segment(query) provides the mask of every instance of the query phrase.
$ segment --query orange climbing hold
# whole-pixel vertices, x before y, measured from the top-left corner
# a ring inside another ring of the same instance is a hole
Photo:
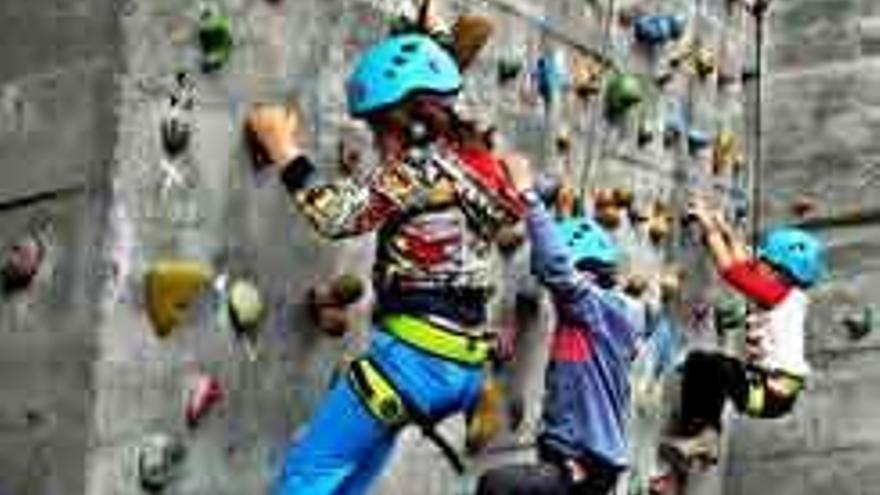
[[[597,55],[576,53],[572,58],[571,67],[571,71],[572,87],[576,95],[583,100],[589,99],[601,91],[602,79],[608,67],[607,63],[603,62]]]
[[[717,175],[725,173],[730,170],[734,170],[740,168],[745,162],[739,138],[732,130],[722,130],[716,136],[713,144],[712,163],[713,173]]]
[[[457,20],[452,29],[453,39],[453,51],[456,59],[461,69],[465,69],[469,67],[488,42],[494,30],[494,26],[489,18],[483,16],[473,15],[463,15]]]
[[[145,285],[146,309],[157,335],[161,338],[167,337],[184,318],[186,312],[202,291],[212,280],[214,273],[211,267],[201,262],[182,260],[165,260],[154,263],[148,270],[145,277]]]
[[[348,315],[346,311],[347,307],[359,301],[365,292],[365,287],[360,277],[352,274],[345,274],[328,283],[316,285],[308,292],[307,302],[312,319],[316,326],[326,334],[332,337],[340,337],[346,334],[349,329]]]
[[[664,202],[660,201],[656,201],[653,206],[652,211],[647,222],[648,236],[652,243],[656,245],[665,242],[669,237],[672,231],[673,215],[670,207]]]
[[[503,429],[504,405],[504,394],[500,383],[490,374],[484,381],[479,400],[476,408],[467,423],[466,446],[469,453],[474,454],[481,452]]]

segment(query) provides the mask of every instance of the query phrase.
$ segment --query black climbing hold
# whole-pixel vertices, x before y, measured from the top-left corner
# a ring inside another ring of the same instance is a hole
[[[186,454],[184,445],[181,440],[169,434],[159,433],[148,436],[138,448],[137,467],[140,484],[145,491],[156,493],[163,491],[170,485],[179,474],[181,466]]]

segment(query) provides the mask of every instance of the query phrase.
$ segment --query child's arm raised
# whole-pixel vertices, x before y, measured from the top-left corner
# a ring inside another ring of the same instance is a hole
[[[771,307],[779,303],[788,293],[789,287],[775,276],[760,269],[758,264],[753,260],[741,238],[723,218],[720,212],[710,210],[700,198],[692,198],[689,207],[689,215],[696,219],[703,229],[705,241],[720,274],[729,285],[752,301],[763,307]]]
[[[247,130],[255,137],[265,156],[280,173],[281,179],[299,208],[321,235],[330,238],[341,238],[359,235],[375,229],[400,208],[394,195],[384,193],[381,186],[386,183],[400,183],[394,170],[379,169],[366,187],[348,178],[323,185],[310,185],[315,166],[305,156],[297,138],[301,125],[301,117],[294,108],[278,106],[256,106],[247,115]]]
[[[513,186],[523,197],[526,204],[526,224],[531,247],[531,272],[557,296],[572,296],[578,289],[580,281],[568,251],[557,231],[554,219],[535,190],[535,181],[528,162],[525,158],[518,156],[504,156],[503,161]]]

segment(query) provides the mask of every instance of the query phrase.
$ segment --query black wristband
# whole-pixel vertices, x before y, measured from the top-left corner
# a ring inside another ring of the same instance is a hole
[[[304,155],[300,155],[288,163],[284,168],[280,176],[282,182],[289,193],[294,193],[305,187],[309,178],[315,170],[315,166],[309,158]]]

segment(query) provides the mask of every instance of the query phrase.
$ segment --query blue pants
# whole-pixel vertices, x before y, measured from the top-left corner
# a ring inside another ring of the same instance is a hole
[[[392,452],[398,430],[390,428],[373,416],[356,395],[345,377],[338,381],[313,418],[304,436],[288,449],[282,473],[275,487],[274,495],[358,495],[366,493],[374,480],[381,472]],[[381,331],[373,331],[369,355],[378,363],[400,390],[430,417],[439,420],[458,412],[472,410],[477,403],[482,383],[482,368],[464,366],[426,354]]]

